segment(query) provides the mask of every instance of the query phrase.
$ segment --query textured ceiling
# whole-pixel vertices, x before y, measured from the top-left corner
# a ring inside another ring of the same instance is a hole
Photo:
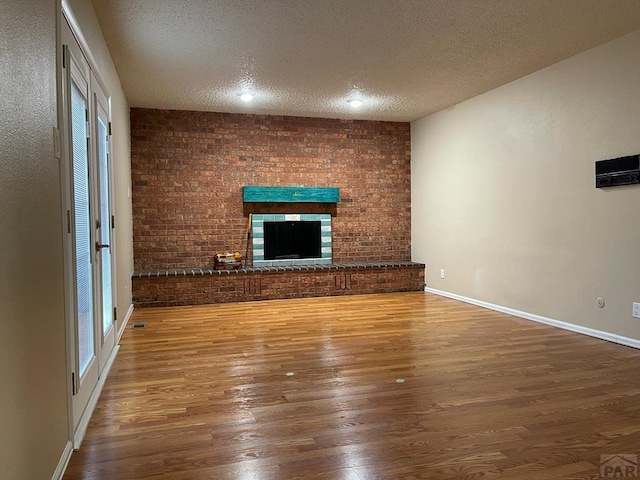
[[[460,102],[583,51],[640,28],[640,0],[171,0],[92,0],[130,105],[137,107],[401,121],[412,121]],[[238,94],[248,89],[256,96],[250,104],[241,101]],[[365,103],[356,110],[346,100],[358,97]]]

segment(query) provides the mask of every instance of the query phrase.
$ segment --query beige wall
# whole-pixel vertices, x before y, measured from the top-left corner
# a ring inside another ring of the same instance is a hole
[[[640,301],[640,185],[597,190],[594,186],[594,161],[640,152],[640,30],[630,34],[412,124],[412,259],[427,263],[426,286],[539,315],[640,340],[640,319],[631,318],[632,301]],[[606,308],[598,309],[595,299],[601,295],[606,301]],[[440,279],[440,269],[445,268],[445,279]]]
[[[57,125],[56,98],[56,21],[60,6],[58,0],[30,0],[26,2],[0,2],[2,25],[0,32],[0,208],[0,383],[0,478],[34,480],[51,478],[68,441],[67,381],[62,242],[61,189],[59,162],[54,155],[53,128]],[[116,213],[118,217],[118,306],[124,314],[130,304],[131,242],[131,210],[127,193],[129,182],[129,133],[128,106],[102,43],[91,13],[83,11],[79,18],[88,26],[86,35],[96,44],[96,59],[104,64],[109,88],[113,96],[114,154],[116,165]]]
[[[63,285],[61,199],[58,159],[54,158],[53,129],[56,125],[56,0],[34,0],[27,2],[1,2],[0,67],[0,357],[0,479],[46,479],[51,477],[68,439],[65,328]]]
[[[89,0],[65,0],[77,22],[101,77],[111,97],[112,133],[112,164],[114,172],[114,197],[116,221],[116,263],[118,326],[122,326],[122,322],[131,304],[131,276],[133,272],[132,225],[130,189],[131,176],[130,165],[130,157],[129,106],[94,11]]]

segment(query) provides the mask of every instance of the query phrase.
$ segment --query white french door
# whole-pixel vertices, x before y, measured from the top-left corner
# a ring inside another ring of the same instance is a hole
[[[62,27],[63,57],[63,152],[63,175],[67,224],[67,235],[65,243],[68,323],[68,355],[71,380],[71,412],[74,447],[78,447],[88,421],[87,408],[95,394],[101,374],[115,346],[113,267],[113,235],[114,221],[111,205],[112,180],[109,141],[109,100],[91,69],[67,22],[63,18]]]
[[[111,198],[112,172],[110,160],[108,100],[92,73],[92,88],[94,104],[94,146],[96,170],[96,196],[95,247],[96,256],[95,269],[97,280],[96,297],[100,304],[99,310],[100,342],[98,352],[100,371],[103,369],[115,344],[115,318],[113,288],[113,229],[115,225],[111,207],[112,203]]]

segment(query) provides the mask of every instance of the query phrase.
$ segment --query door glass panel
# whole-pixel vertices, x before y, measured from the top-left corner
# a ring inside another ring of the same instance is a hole
[[[100,243],[103,245],[111,245],[110,232],[111,232],[110,223],[111,216],[110,207],[109,173],[108,154],[108,144],[107,127],[101,118],[98,118],[98,137],[97,141],[100,207]],[[103,308],[102,319],[102,329],[104,334],[108,331],[113,322],[112,277],[111,279],[112,269],[111,247],[104,247],[100,249],[101,260],[102,290],[102,304]]]
[[[86,116],[87,100],[75,83],[71,83],[71,117],[73,184],[73,210],[74,214],[76,278],[75,284],[77,320],[77,333],[79,372],[81,377],[85,372],[95,354],[94,335],[93,290],[91,258],[92,254],[89,200],[90,196],[89,183],[87,128]]]

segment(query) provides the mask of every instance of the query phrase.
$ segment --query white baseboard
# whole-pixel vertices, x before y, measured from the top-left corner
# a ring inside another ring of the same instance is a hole
[[[117,333],[117,339],[116,343],[119,343],[122,336],[131,317],[133,313],[134,309],[134,305],[130,304],[121,326],[120,327],[118,332]]]
[[[73,451],[73,446],[71,441],[67,441],[67,444],[66,444],[59,462],[52,476],[52,480],[62,480],[64,473],[69,462]]]
[[[106,362],[103,370],[97,384],[92,393],[84,412],[81,417],[73,437],[73,449],[79,449],[87,429],[90,420],[109,373],[114,362],[120,347],[118,344],[114,348]]]
[[[603,331],[581,326],[558,320],[494,304],[444,291],[431,288],[425,287],[425,292],[457,300],[492,310],[529,320],[586,335],[638,349],[640,349],[640,340],[622,336],[609,332]]]

